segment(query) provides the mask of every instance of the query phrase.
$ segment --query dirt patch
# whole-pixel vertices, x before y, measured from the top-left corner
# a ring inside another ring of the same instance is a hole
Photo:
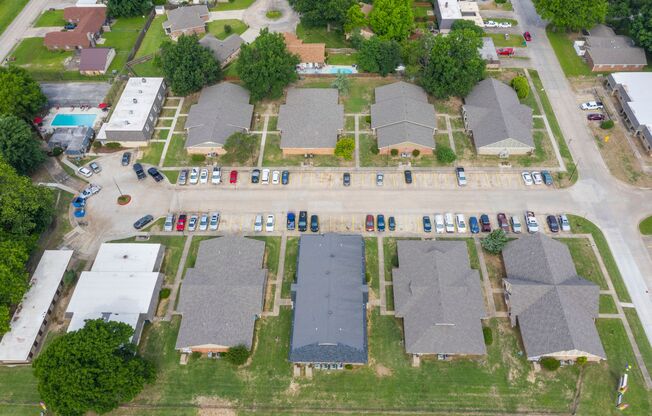
[[[502,257],[502,255],[498,254],[497,255],[488,253],[489,252],[484,251],[484,256],[486,265],[492,288],[502,289],[503,285],[502,280],[506,275],[504,264]]]
[[[380,364],[376,364],[375,369],[376,376],[381,378],[386,377],[392,376],[393,373],[391,369],[384,366]]]
[[[287,393],[290,395],[295,396],[299,393],[301,386],[301,385],[294,380],[292,380],[287,390]]]
[[[230,409],[226,409],[206,408],[199,408],[197,414],[199,416],[236,416],[237,414],[236,410]]]
[[[233,407],[234,405],[233,403],[225,399],[217,397],[199,396],[195,398],[194,402],[197,406],[202,407]]]

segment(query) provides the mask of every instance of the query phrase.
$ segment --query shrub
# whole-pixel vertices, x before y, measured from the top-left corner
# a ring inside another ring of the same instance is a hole
[[[415,148],[412,152],[412,156],[415,157],[415,158],[420,156],[420,150],[416,149]]]
[[[75,283],[77,279],[77,275],[75,271],[73,270],[68,270],[64,273],[63,278],[63,283],[65,287],[69,287],[71,286]]]
[[[203,154],[192,154],[191,157],[191,161],[195,163],[198,163],[203,162],[206,160],[206,156]]]
[[[366,115],[365,118],[365,120],[367,124],[371,124],[371,117],[370,115]]]
[[[586,356],[579,356],[576,361],[576,365],[581,366],[585,365],[586,364],[588,360]]]
[[[540,360],[540,362],[541,366],[547,370],[549,371],[553,371],[557,370],[560,366],[560,361],[552,357],[545,357]]]
[[[530,87],[526,77],[519,75],[512,79],[510,83],[512,87],[516,92],[519,99],[527,98],[530,92]]]
[[[493,336],[492,329],[489,327],[483,327],[483,333],[485,345],[488,345],[486,346],[492,345],[493,341]]]
[[[191,359],[196,360],[200,358],[202,354],[201,352],[195,351],[191,353]]]
[[[345,137],[337,141],[334,154],[338,157],[342,158],[346,160],[352,160],[353,158],[355,147],[355,140],[349,137]]]
[[[123,146],[119,143],[115,142],[110,142],[106,144],[106,147],[110,149],[119,149]]]
[[[94,141],[92,146],[93,146],[94,150],[95,148],[96,150],[101,148],[102,147],[102,143],[99,141]]]
[[[52,150],[51,155],[55,157],[61,155],[63,153],[63,149],[60,147],[56,147]]]
[[[375,155],[378,155],[379,153],[379,149],[377,145],[377,142],[372,142],[371,146],[370,147],[370,152]]]
[[[436,155],[437,159],[440,163],[444,163],[449,164],[453,162],[457,159],[457,157],[455,153],[450,147],[444,146],[439,146],[436,150]]]
[[[231,25],[227,24],[225,24],[224,27],[224,32],[227,34],[231,34],[233,30]]]
[[[169,288],[163,288],[160,290],[159,297],[161,299],[168,299],[171,293],[171,289]]]
[[[495,3],[498,4],[503,4],[507,2],[507,0],[495,0]]]
[[[398,156],[398,149],[393,148],[390,150],[390,154],[393,158],[394,157]]]
[[[600,125],[601,128],[606,130],[610,129],[614,127],[614,121],[612,120],[605,120],[601,122]]]
[[[506,234],[502,229],[497,229],[492,231],[489,235],[481,240],[481,244],[484,249],[490,253],[495,254],[500,254],[508,241]]]
[[[353,365],[351,364],[345,364],[345,369],[350,370],[354,369],[353,368]]]
[[[241,344],[230,348],[224,355],[225,359],[229,362],[237,366],[244,364],[247,360],[249,356],[249,351],[246,346]]]

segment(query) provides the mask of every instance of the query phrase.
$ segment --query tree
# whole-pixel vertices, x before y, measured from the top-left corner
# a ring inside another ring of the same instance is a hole
[[[400,46],[395,40],[382,40],[378,37],[374,36],[368,40],[364,41],[360,50],[358,58],[358,65],[362,70],[367,72],[378,73],[383,76],[393,72],[400,62]]]
[[[586,356],[581,356],[577,358],[575,363],[576,365],[581,367],[585,365],[587,363],[588,359]]]
[[[29,252],[25,243],[20,240],[14,240],[6,239],[0,242],[0,304],[9,307],[18,304],[22,299],[28,288],[29,275],[25,270],[25,265],[29,258]]]
[[[336,88],[337,88],[340,95],[347,95],[349,91],[350,87],[350,81],[347,75],[343,73],[338,73],[336,77],[336,78],[331,85],[331,87]]]
[[[250,353],[248,348],[244,345],[240,344],[232,347],[225,353],[225,359],[232,364],[238,366],[242,365],[246,362],[248,358]]]
[[[497,229],[492,231],[489,235],[481,240],[481,244],[484,249],[490,253],[495,254],[501,253],[508,241],[506,234],[502,229]]]
[[[549,371],[553,371],[557,370],[560,366],[560,361],[552,357],[544,357],[540,359],[540,363],[542,367]]]
[[[422,73],[423,69],[429,60],[430,53],[435,37],[431,33],[427,33],[414,40],[406,40],[401,43],[401,56],[405,71],[406,76],[413,79],[418,77]]]
[[[369,17],[370,25],[376,35],[385,40],[395,40],[400,41],[408,37],[412,31],[414,18],[412,10],[412,4],[411,0],[374,0],[374,6]]]
[[[236,132],[227,139],[224,145],[224,149],[227,153],[227,159],[234,160],[241,164],[243,164],[253,158],[254,154],[258,147],[258,142],[255,136],[240,132]]]
[[[290,0],[290,4],[297,12],[301,14],[301,22],[309,26],[325,26],[329,24],[333,24],[341,27],[346,21],[348,12],[352,5],[356,4],[356,0]]]
[[[448,164],[453,163],[457,158],[455,153],[450,147],[441,145],[437,147],[436,152],[436,156],[437,160],[441,163]]]
[[[474,32],[479,36],[483,36],[485,32],[482,28],[478,26],[472,21],[468,20],[459,19],[455,20],[451,26],[451,31],[461,30],[468,29]]]
[[[281,96],[285,87],[297,79],[296,67],[300,62],[298,56],[291,54],[287,49],[283,36],[278,33],[271,33],[264,28],[254,42],[242,45],[240,54],[236,66],[237,73],[256,101],[265,97],[272,98],[277,98]]]
[[[390,154],[393,158],[394,157],[398,156],[399,150],[395,148],[391,148],[390,150]]]
[[[34,373],[38,381],[38,390],[43,400],[55,413],[71,416],[80,416],[90,411],[97,413],[105,413],[115,408],[121,403],[132,400],[142,389],[145,383],[149,383],[155,380],[155,369],[153,365],[136,354],[136,347],[130,340],[135,330],[125,323],[98,320],[88,320],[83,328],[66,334],[52,341],[33,363]]]
[[[171,42],[167,42],[162,46],[161,59],[163,72],[171,87],[175,94],[183,96],[199,91],[203,87],[214,83],[220,80],[222,76],[221,65],[214,57],[211,51],[199,44],[197,35],[187,36],[182,35],[176,43]]]
[[[353,158],[355,147],[355,143],[354,139],[349,137],[345,137],[338,140],[336,144],[335,150],[334,152],[335,156],[342,158],[346,160],[352,160]]]
[[[108,14],[113,17],[128,17],[139,16],[148,14],[153,5],[151,0],[108,0]]]
[[[530,92],[530,87],[527,78],[521,75],[518,75],[511,80],[510,84],[516,92],[519,99],[527,98]]]
[[[600,123],[600,127],[605,130],[608,130],[614,127],[614,121],[610,119],[611,120],[605,120]]]
[[[41,109],[48,102],[45,96],[42,92],[39,85],[25,69],[13,65],[8,67],[0,67],[0,115],[13,115],[30,121]]]
[[[482,44],[482,39],[469,29],[464,29],[451,32],[448,36],[438,36],[433,39],[428,59],[420,75],[420,82],[426,91],[438,98],[446,98],[450,96],[466,96],[477,82],[484,78],[485,64],[478,50]]]
[[[575,31],[585,28],[591,28],[596,24],[604,22],[607,12],[607,0],[535,0],[534,3],[537,11],[541,17],[550,21],[553,26],[566,28]]]
[[[348,10],[346,15],[346,19],[344,25],[344,30],[347,32],[352,32],[356,30],[366,26],[368,24],[367,19],[361,8],[359,4],[353,4]]]
[[[650,53],[652,53],[652,4],[648,4],[640,9],[639,13],[635,15],[631,23],[631,34],[637,44],[645,49]]]
[[[8,306],[0,305],[0,338],[7,332],[9,332],[10,328],[10,320],[11,318],[9,314],[9,310]]]
[[[30,126],[24,121],[14,116],[10,115],[5,117],[0,117],[0,155],[21,174],[28,174],[32,172],[44,162],[45,158],[45,152],[41,149],[39,140],[35,138]]]

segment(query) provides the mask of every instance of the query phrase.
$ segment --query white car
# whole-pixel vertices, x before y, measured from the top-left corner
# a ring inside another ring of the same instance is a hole
[[[220,184],[221,180],[221,168],[216,166],[214,166],[212,170],[211,183],[214,184]]]
[[[272,214],[267,215],[266,224],[265,228],[266,232],[273,232],[274,230],[274,215]]]
[[[93,174],[93,173],[89,168],[85,167],[81,167],[78,169],[78,173],[87,178],[92,176]]]
[[[379,173],[376,174],[376,185],[378,186],[382,186],[384,181],[384,174],[379,172]]]
[[[487,28],[494,28],[498,27],[498,23],[492,20],[488,20],[484,22],[484,27]]]
[[[196,214],[192,214],[190,217],[188,224],[188,231],[194,231],[197,229],[198,217]]]
[[[436,233],[444,233],[445,229],[444,216],[440,214],[436,214],[434,215],[435,229]]]
[[[210,218],[209,227],[211,231],[216,231],[218,228],[219,224],[220,216],[218,212],[215,212],[211,213]]]
[[[457,224],[457,229],[459,233],[466,233],[467,231],[467,227],[465,219],[465,216],[462,214],[456,214],[455,216],[456,226]]]
[[[594,110],[603,109],[604,106],[602,102],[596,101],[588,101],[590,102],[585,102],[580,105],[581,110]]]
[[[199,169],[197,168],[192,168],[190,172],[189,181],[190,184],[197,184],[199,179]]]
[[[264,184],[269,184],[270,173],[270,169],[263,169],[262,172],[261,179],[261,183]]]
[[[534,184],[539,185],[543,183],[543,178],[540,172],[536,171],[533,171],[531,174]]]
[[[448,233],[452,233],[456,231],[455,230],[454,217],[452,213],[446,213],[444,216],[445,227],[445,231]]]
[[[272,184],[277,185],[280,183],[280,172],[276,170],[272,172]]]
[[[202,168],[200,174],[199,180],[201,184],[206,184],[208,181],[208,171],[206,168]]]
[[[93,195],[97,194],[103,188],[99,185],[94,184],[90,184],[90,185],[80,192],[80,197],[86,199]]]
[[[564,231],[571,231],[571,228],[570,223],[567,216],[564,214],[563,214],[559,216],[559,221],[561,230]]]
[[[532,174],[531,176],[530,172],[522,172],[522,174],[521,175],[525,185],[528,186],[529,186],[533,185],[534,181],[533,183]]]
[[[525,215],[525,219],[528,232],[531,233],[535,233],[539,231],[539,227],[538,222],[535,215],[532,211],[527,211]]]
[[[511,219],[511,223],[513,232],[516,233],[521,233],[522,231],[522,225],[519,218],[516,216],[512,216]]]
[[[467,183],[467,181],[464,168],[463,167],[460,167],[456,168],[456,174],[458,185],[459,186],[465,186]]]
[[[206,213],[202,213],[199,222],[199,230],[202,231],[206,231],[208,228],[208,214]]]
[[[167,215],[164,224],[164,231],[169,232],[170,232],[173,230],[175,215],[170,213],[170,214]]]
[[[254,232],[261,232],[263,228],[263,219],[261,214],[257,214],[259,215],[256,215],[254,223]]]
[[[511,28],[512,26],[513,25],[509,22],[498,22],[497,24],[499,28]]]

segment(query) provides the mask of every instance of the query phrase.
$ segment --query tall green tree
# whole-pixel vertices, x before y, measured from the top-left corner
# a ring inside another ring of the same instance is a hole
[[[255,153],[258,148],[258,142],[255,136],[240,132],[236,132],[226,139],[224,146],[224,150],[227,151],[226,160],[232,160],[242,164],[253,160]]]
[[[476,25],[473,21],[467,20],[459,19],[455,20],[451,26],[451,31],[469,29],[476,33],[477,35],[482,36],[484,35],[484,30],[480,27]]]
[[[363,42],[358,57],[358,65],[363,71],[375,73],[385,76],[394,71],[399,64],[401,59],[400,52],[400,46],[395,40],[383,40],[376,36],[373,37]]]
[[[47,102],[45,95],[42,92],[39,85],[25,69],[13,65],[8,67],[0,67],[0,115],[14,115],[29,121],[44,107]]]
[[[45,154],[41,147],[41,143],[34,135],[29,125],[24,121],[15,116],[11,115],[10,116],[0,117],[0,155],[21,174],[28,174],[32,172],[44,162],[45,158]]]
[[[438,98],[446,98],[450,96],[466,96],[477,82],[484,78],[485,64],[478,50],[482,44],[481,38],[475,33],[468,29],[451,31],[448,36],[439,36],[434,38],[427,63],[420,74],[420,82],[426,91]]]
[[[38,381],[38,390],[43,400],[55,413],[70,416],[80,416],[90,411],[101,414],[116,408],[119,404],[132,400],[142,389],[145,383],[153,382],[155,378],[155,369],[153,365],[136,354],[135,345],[129,341],[134,331],[129,325],[121,322],[106,322],[101,319],[87,321],[82,329],[68,333],[52,341],[33,363],[34,373]]]
[[[10,328],[10,320],[11,318],[9,314],[9,307],[4,305],[0,305],[0,338],[7,332],[9,332]]]
[[[255,41],[250,44],[245,44],[241,47],[241,51],[236,66],[237,73],[255,100],[263,98],[277,98],[281,96],[285,87],[297,79],[296,67],[300,62],[298,56],[291,54],[287,49],[283,36],[278,33],[271,33],[267,29],[263,29]]]
[[[108,0],[108,12],[111,17],[130,17],[144,15],[148,14],[153,6],[152,0]]]
[[[301,22],[310,26],[325,26],[328,24],[339,26],[343,26],[346,21],[348,11],[352,5],[356,3],[356,0],[290,0],[290,4],[297,12],[301,14]]]
[[[347,32],[358,31],[356,30],[364,27],[368,24],[367,19],[362,10],[360,4],[354,4],[348,9],[344,25],[344,30]]]
[[[586,28],[591,28],[596,24],[604,22],[607,12],[607,0],[534,0],[535,7],[541,17],[548,20],[556,27],[561,27],[576,31]]]
[[[640,9],[639,13],[634,16],[631,23],[631,34],[637,44],[645,49],[652,54],[652,4],[648,4]]]
[[[199,91],[206,85],[210,85],[220,80],[222,76],[221,64],[216,60],[211,51],[200,44],[196,35],[188,36],[182,35],[176,43],[172,42],[167,42],[163,45],[161,55],[161,63],[164,75],[175,94],[183,96]]]
[[[371,27],[376,35],[385,40],[393,40],[400,41],[407,38],[412,31],[414,19],[411,0],[374,0],[374,6],[369,17]]]
[[[20,240],[6,239],[0,242],[0,305],[10,307],[19,303],[23,297],[28,288],[29,275],[25,270],[25,265],[29,258],[29,251],[24,242]]]

